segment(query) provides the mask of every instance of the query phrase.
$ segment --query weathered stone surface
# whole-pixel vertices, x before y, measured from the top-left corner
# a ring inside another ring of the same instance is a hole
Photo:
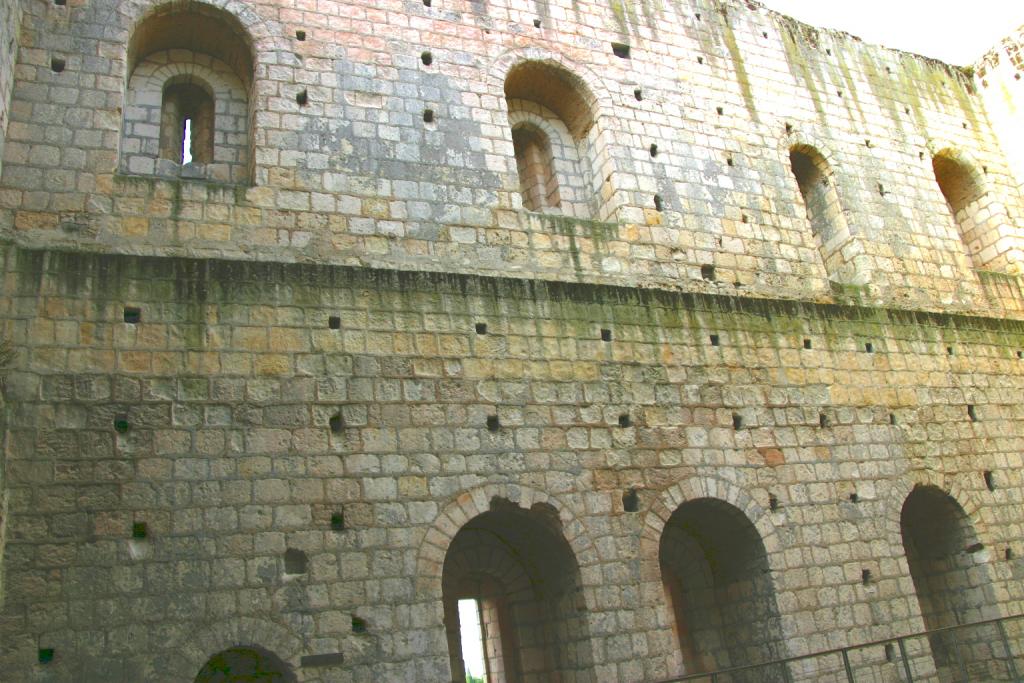
[[[0,228],[4,283],[0,317],[15,354],[5,373],[0,670],[14,681],[200,681],[220,664],[290,669],[300,681],[444,681],[461,678],[455,600],[479,598],[495,680],[641,681],[820,650],[1024,611],[1022,493],[1024,302],[1021,286],[1024,150],[1019,149],[1021,32],[982,59],[975,73],[802,25],[750,2],[452,1],[195,2],[6,2],[0,9]],[[980,636],[963,640],[971,668],[996,679],[1001,661]],[[951,665],[939,647],[920,641],[913,653],[916,673]],[[788,672],[793,680],[840,681],[832,660]],[[186,117],[195,137],[192,164],[176,156]],[[898,676],[880,656],[862,664],[872,681]]]

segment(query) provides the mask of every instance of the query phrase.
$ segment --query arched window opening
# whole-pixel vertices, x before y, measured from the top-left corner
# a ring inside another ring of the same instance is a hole
[[[901,511],[901,531],[904,548],[925,628],[932,630],[973,623],[998,616],[994,599],[989,594],[989,579],[981,546],[969,519],[957,502],[945,492],[935,487],[919,485],[907,498]],[[1002,653],[992,651],[991,644],[997,640],[997,634],[987,626],[935,634],[930,639],[933,656],[940,675],[939,680],[958,680],[961,664],[972,668],[996,662]]]
[[[854,264],[846,262],[842,249],[851,237],[841,206],[832,171],[824,157],[815,149],[807,145],[797,145],[790,149],[790,163],[792,172],[797,182],[804,207],[804,211],[828,274],[831,279],[843,282],[854,281]]]
[[[179,164],[192,163],[208,163],[213,160],[214,148],[214,99],[209,87],[196,81],[181,82],[172,79],[164,89],[161,107],[161,157]]]
[[[936,181],[945,199],[950,212],[957,226],[966,251],[971,258],[975,267],[983,267],[987,259],[981,254],[991,236],[988,223],[991,217],[981,211],[987,204],[985,191],[977,174],[965,163],[947,149],[933,157],[932,164]]]
[[[233,647],[213,655],[204,665],[196,677],[194,683],[296,683],[296,678],[290,667],[273,653],[258,647]]]
[[[452,541],[445,558],[442,581],[445,618],[453,682],[466,683],[468,674],[492,683],[507,681],[573,680],[583,682],[592,680],[589,633],[582,600],[580,571],[573,554],[561,531],[555,510],[540,504],[529,511],[497,498],[489,510],[466,523]]]
[[[248,35],[234,15],[200,2],[166,4],[147,15],[134,29],[128,47],[128,75],[120,154],[120,170],[129,173],[196,177],[232,183],[248,182],[251,177],[252,150],[250,95],[253,77],[253,49]],[[186,146],[186,127],[190,135]]]
[[[534,211],[540,211],[547,207],[560,207],[561,203],[558,184],[554,170],[554,160],[549,139],[545,133],[535,126],[524,124],[513,129],[513,140],[520,182],[520,190],[525,208]]]
[[[596,167],[598,145],[594,111],[595,99],[580,79],[558,65],[540,61],[525,61],[512,68],[506,78],[505,89],[523,207],[537,211],[553,210],[569,216],[587,218],[602,214],[600,186],[591,169]]]
[[[709,672],[724,668],[768,662],[785,656],[780,617],[763,542],[755,527],[741,511],[723,501],[706,498],[685,502],[673,513],[662,532],[659,555],[663,583],[674,620],[685,673]],[[751,671],[749,680],[787,680],[786,671],[760,669]],[[729,680],[747,680],[741,672]]]

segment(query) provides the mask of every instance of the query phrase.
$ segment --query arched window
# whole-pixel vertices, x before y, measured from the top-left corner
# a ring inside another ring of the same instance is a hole
[[[790,149],[790,163],[792,172],[797,182],[804,207],[804,211],[828,274],[831,279],[842,282],[854,281],[855,265],[847,262],[841,249],[850,239],[850,232],[842,210],[832,171],[824,157],[810,145],[796,145]]]
[[[957,227],[967,253],[976,268],[984,268],[996,256],[996,249],[986,254],[986,248],[993,247],[999,237],[998,230],[999,225],[1008,222],[1002,211],[992,211],[981,177],[976,170],[954,151],[947,149],[935,155],[932,161],[935,178]]]
[[[453,538],[445,557],[442,579],[444,609],[453,681],[464,682],[469,675],[489,681],[539,681],[572,680],[582,683],[593,680],[588,625],[582,602],[580,571],[575,557],[562,533],[556,511],[540,503],[528,511],[504,500],[495,499],[489,510],[466,523]]]
[[[785,656],[779,613],[765,549],[758,531],[740,510],[721,500],[702,498],[681,504],[669,519],[662,533],[659,554],[663,582],[672,611],[686,673],[709,672],[726,668],[768,662]],[[788,680],[787,672],[777,665],[777,669],[758,670],[758,680]]]
[[[128,48],[128,76],[120,152],[120,170],[125,173],[194,177],[233,183],[248,182],[252,173],[250,92],[253,75],[253,55],[250,39],[238,20],[229,13],[200,2],[166,4],[147,15],[134,30]]]
[[[926,630],[932,630],[972,623],[999,616],[991,590],[980,544],[969,519],[957,502],[945,492],[935,487],[919,485],[907,497],[901,512],[901,530],[904,549]],[[976,628],[942,632],[931,636],[932,653],[942,681],[958,678],[961,665],[976,666],[985,665],[995,657],[988,644],[996,640],[996,633]]]
[[[164,89],[161,107],[160,141],[160,157],[178,163],[211,163],[214,157],[214,97],[210,87],[198,79],[183,76],[173,78],[167,83]]]
[[[273,653],[258,647],[242,646],[227,649],[212,656],[204,665],[195,679],[195,683],[296,683],[296,678],[290,667]]]
[[[592,171],[596,145],[594,98],[579,79],[558,65],[539,61],[525,61],[512,68],[506,77],[505,88],[523,206],[529,210],[558,213],[579,218],[590,218],[600,213],[599,198]]]
[[[549,137],[538,127],[529,123],[524,123],[513,129],[513,140],[520,183],[520,190],[525,208],[534,211],[541,211],[547,207],[559,208],[561,204],[558,183],[554,172],[555,164]]]

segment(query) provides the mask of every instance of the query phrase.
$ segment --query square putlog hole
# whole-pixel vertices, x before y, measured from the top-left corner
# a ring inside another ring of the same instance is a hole
[[[137,324],[141,323],[142,311],[140,307],[124,307],[123,312],[123,322],[130,324]]]
[[[345,531],[344,513],[339,511],[331,514],[330,523],[331,529],[334,531]]]
[[[329,329],[334,330],[339,330],[341,327],[341,320],[340,316],[329,316],[328,323]]]

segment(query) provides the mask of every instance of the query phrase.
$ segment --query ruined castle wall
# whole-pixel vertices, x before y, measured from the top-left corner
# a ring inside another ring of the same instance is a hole
[[[21,18],[21,3],[17,1],[4,3],[0,8],[0,173],[2,173],[2,167],[7,128],[10,117],[11,92],[14,84],[15,66],[19,44],[18,37]],[[5,535],[6,505],[5,470],[5,457],[0,447],[0,555],[2,555]],[[0,604],[2,604],[4,589],[3,580],[4,574],[2,561],[0,564]]]
[[[572,681],[659,681],[684,667],[659,569],[660,534],[680,503],[713,497],[765,545],[755,582],[768,630],[760,651],[800,654],[921,630],[925,623],[903,545],[900,509],[916,484],[947,493],[964,512],[963,550],[932,583],[972,588],[957,620],[1021,613],[1023,298],[1015,264],[1022,175],[979,81],[952,67],[792,22],[752,3],[471,0],[324,2],[171,3],[174,8],[223,8],[243,49],[218,55],[217,70],[252,64],[225,110],[251,139],[213,141],[227,172],[160,161],[151,175],[118,172],[130,144],[162,141],[155,85],[125,113],[132,35],[174,60],[161,40],[156,0],[25,5],[0,186],[4,284],[0,315],[18,354],[6,382],[7,598],[0,622],[0,669],[23,681],[191,681],[212,654],[241,644],[267,648],[296,668],[300,681],[446,681],[450,676],[441,573],[451,541],[470,519],[525,520],[554,539],[528,556],[557,555],[557,631],[572,632],[556,666]],[[572,209],[602,221],[523,211],[505,96],[506,74],[530,59],[573,96],[520,110],[558,134],[559,158],[573,158]],[[931,157],[942,154],[971,171],[971,186],[984,189],[983,239],[966,246],[935,179]],[[814,153],[833,191],[820,203],[843,219],[825,246],[812,233],[789,157],[792,148]],[[524,592],[514,608],[540,623],[546,600]],[[544,639],[532,632],[523,666],[542,672]],[[481,549],[465,540],[458,557],[469,562]],[[926,673],[928,644],[911,653]],[[806,681],[838,676],[812,667]]]
[[[1018,183],[1018,188],[1024,190],[1024,134],[1019,123],[1024,104],[1024,26],[1003,40],[1001,44],[984,56],[976,66],[977,80],[991,124],[1010,165],[1010,169]]]
[[[680,502],[710,495],[741,509],[763,537],[788,653],[800,654],[924,629],[901,542],[900,509],[915,483],[939,486],[960,503],[984,548],[966,556],[974,582],[981,576],[990,601],[963,615],[968,620],[1021,612],[1021,473],[1024,328],[1018,322],[873,309],[450,275],[404,274],[355,268],[109,256],[14,250],[7,252],[4,313],[27,358],[10,379],[8,592],[0,663],[21,680],[130,681],[191,680],[206,658],[235,639],[267,647],[296,666],[303,655],[342,652],[341,667],[301,667],[302,680],[449,680],[440,577],[446,549],[459,527],[500,497],[527,508],[550,504],[578,564],[593,664],[578,680],[651,681],[678,672],[677,649],[658,571],[658,540],[666,519]],[[308,554],[308,573],[284,577],[283,555],[288,547]],[[35,663],[37,648],[55,648],[46,670]],[[624,512],[623,492],[638,491],[637,512]],[[125,306],[139,308],[139,323],[124,323]],[[147,539],[131,538],[136,523],[146,523]],[[331,530],[333,513],[343,513],[344,531]],[[353,633],[352,616],[365,620],[366,633]]]
[[[100,0],[64,8],[34,2],[28,10],[0,198],[7,233],[19,243],[103,250],[323,262],[590,281],[774,297],[829,299],[830,275],[869,300],[928,308],[1019,310],[1019,291],[1006,298],[977,276],[933,176],[931,156],[955,148],[981,170],[994,200],[1020,216],[1020,194],[971,79],[955,68],[799,24],[750,3],[475,2],[323,2],[313,11],[278,0],[248,3],[237,19],[252,40],[252,187],[117,174],[128,65],[126,51],[133,29],[158,2]],[[586,137],[592,189],[613,222],[599,223],[530,215],[519,209],[518,182],[504,95],[504,77],[514,65],[529,58],[561,66],[576,77],[596,123]],[[850,238],[832,247],[843,263],[827,274],[790,170],[789,149],[796,144],[814,145],[832,167]],[[1011,265],[1004,255],[979,242],[980,262],[1003,272]],[[75,45],[62,73],[53,73],[50,58]],[[630,46],[628,59],[613,54],[612,42]],[[716,267],[714,282],[701,278],[701,266]],[[991,230],[1016,231],[1007,223]]]

